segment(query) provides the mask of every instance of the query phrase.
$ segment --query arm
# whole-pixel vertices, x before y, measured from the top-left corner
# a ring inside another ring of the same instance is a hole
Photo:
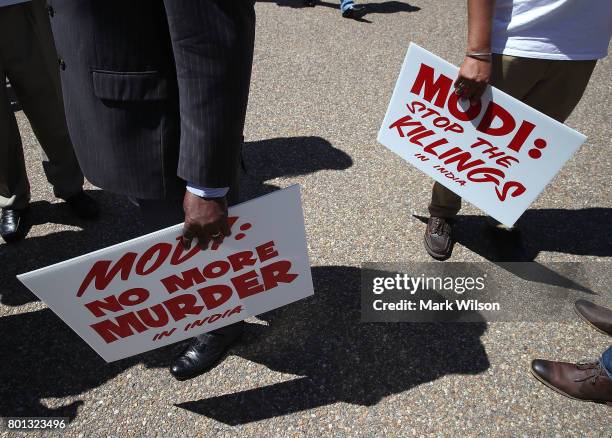
[[[230,231],[227,222],[227,202],[220,189],[215,189],[212,194],[199,192],[198,187],[221,188],[230,186],[239,168],[240,152],[250,79],[254,37],[254,9],[251,1],[230,2],[218,0],[192,0],[186,1],[164,0],[165,8],[173,51],[179,91],[181,130],[178,176],[189,182],[183,203],[185,214],[183,244],[190,247],[192,239],[197,238],[200,246],[206,248],[210,240],[221,241]]]
[[[459,74],[455,84],[456,91],[458,95],[464,98],[469,99],[472,105],[476,105],[483,93],[490,79],[491,71],[491,37],[492,21],[495,4],[495,0],[468,0],[468,36],[466,56],[460,67]],[[471,53],[477,55],[468,55]]]

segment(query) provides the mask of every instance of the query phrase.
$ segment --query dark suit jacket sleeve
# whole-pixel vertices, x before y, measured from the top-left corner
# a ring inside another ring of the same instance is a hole
[[[206,187],[229,187],[239,168],[243,129],[248,96],[253,54],[255,19],[253,0],[164,0],[174,55],[179,92],[181,127],[180,150],[177,175],[187,181]]]

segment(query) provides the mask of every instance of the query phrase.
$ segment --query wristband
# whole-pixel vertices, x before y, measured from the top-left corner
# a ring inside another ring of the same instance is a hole
[[[490,61],[492,57],[492,52],[472,52],[468,51],[467,53],[466,51],[466,56],[480,60],[483,60]]]

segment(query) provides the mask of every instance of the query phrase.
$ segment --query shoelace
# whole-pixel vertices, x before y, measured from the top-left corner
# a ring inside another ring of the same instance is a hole
[[[586,371],[589,370],[593,370],[593,372],[589,374],[582,378],[573,379],[575,382],[579,382],[590,381],[591,384],[596,384],[599,378],[604,378],[604,371],[599,362],[578,362],[576,365],[577,369]]]
[[[448,224],[441,218],[437,217],[433,217],[432,230],[432,234],[442,235],[445,231],[448,226]]]
[[[12,223],[16,222],[16,216],[17,216],[14,210],[2,210],[0,216],[0,220],[5,221]]]

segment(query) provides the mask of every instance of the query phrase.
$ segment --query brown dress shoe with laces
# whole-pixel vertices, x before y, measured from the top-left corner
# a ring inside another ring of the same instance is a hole
[[[612,310],[608,309],[585,300],[577,300],[574,307],[576,312],[580,317],[599,331],[612,337]]]
[[[424,238],[424,245],[426,250],[429,255],[438,260],[446,260],[451,256],[453,244],[452,233],[452,224],[451,220],[440,217],[433,216],[429,218]]]
[[[559,393],[571,398],[584,401],[590,401],[600,403],[606,403],[612,406],[612,381],[602,367],[599,362],[573,364],[562,362],[557,362],[537,359],[532,361],[531,368],[532,374],[542,383]]]

